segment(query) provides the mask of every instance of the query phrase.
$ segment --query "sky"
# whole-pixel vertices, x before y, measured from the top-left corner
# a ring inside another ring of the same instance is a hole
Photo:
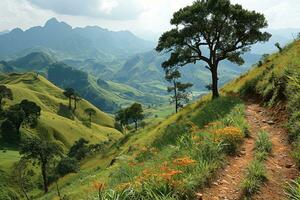
[[[192,4],[194,0],[0,0],[0,31],[9,30],[18,27],[25,30],[33,26],[43,26],[47,20],[54,17],[69,24],[74,27],[83,27],[89,25],[96,25],[116,31],[121,30],[128,30],[145,39],[154,40],[163,32],[171,28],[169,23],[173,13],[184,6]],[[237,3],[242,4],[245,8],[258,11],[264,13],[269,23],[269,27],[274,29],[285,28],[300,28],[300,5],[299,0],[231,0],[232,3]]]

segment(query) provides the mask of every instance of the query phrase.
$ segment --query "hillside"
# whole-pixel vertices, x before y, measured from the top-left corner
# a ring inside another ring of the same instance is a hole
[[[43,77],[39,75],[37,78],[35,73],[27,73],[21,74],[0,75],[0,84],[4,84],[11,89],[14,97],[13,101],[8,101],[5,107],[19,102],[24,99],[27,99],[36,102],[41,107],[42,112],[37,130],[31,130],[48,135],[62,143],[66,147],[70,147],[75,141],[82,137],[94,143],[110,139],[114,139],[116,140],[121,137],[121,133],[114,129],[114,118],[99,110],[94,106],[85,100],[78,101],[78,108],[76,109],[74,117],[71,116],[67,113],[65,108],[68,103],[67,99],[63,94],[61,89],[55,86]],[[87,127],[82,123],[89,117],[84,114],[84,110],[89,107],[94,109],[97,111],[93,122],[92,129]]]
[[[158,123],[155,121],[136,133],[130,134],[101,157],[96,156],[85,161],[82,165],[82,172],[64,177],[60,182],[62,193],[74,199],[97,197],[97,189],[90,189],[92,185],[105,183],[106,188],[114,188],[115,192],[108,190],[103,191],[103,195],[127,195],[126,199],[138,199],[142,196],[149,199],[152,194],[160,198],[177,199],[194,199],[196,195],[209,199],[213,194],[227,198],[233,198],[250,197],[257,200],[263,195],[264,199],[274,198],[281,199],[285,197],[285,182],[295,178],[298,173],[295,163],[299,163],[298,155],[298,125],[293,122],[299,122],[299,105],[294,103],[299,101],[299,89],[300,43],[297,41],[284,48],[282,52],[271,55],[248,72],[226,85],[221,89],[223,97],[211,103],[209,95],[204,97],[198,101],[187,106],[177,114],[170,116]],[[222,139],[226,141],[230,148],[219,146],[218,133],[223,134]],[[283,127],[287,118],[291,121],[288,132]],[[55,195],[54,191],[40,199],[52,199]],[[294,141],[293,149],[294,161],[291,156],[291,147],[289,141]],[[269,141],[272,149],[264,150]],[[207,188],[208,183],[214,180],[212,188]],[[87,195],[83,192],[87,190],[95,191]],[[117,160],[113,166],[108,165],[112,160]],[[262,173],[256,176],[251,173],[258,171]],[[79,177],[85,177],[84,181],[79,181]],[[257,145],[262,145],[262,149],[258,149]],[[172,189],[164,187],[169,184]],[[140,183],[147,188],[142,189]],[[257,195],[258,190],[264,191]],[[254,182],[248,182],[250,178]],[[245,96],[247,101],[242,100]]]

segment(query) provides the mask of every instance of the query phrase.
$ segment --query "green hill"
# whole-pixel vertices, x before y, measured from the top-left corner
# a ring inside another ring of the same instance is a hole
[[[112,188],[119,195],[130,193],[123,188],[133,188],[131,195],[139,200],[138,195],[157,194],[156,191],[161,191],[158,196],[163,199],[181,199],[177,197],[171,198],[172,190],[168,190],[164,185],[170,178],[177,194],[192,195],[201,187],[205,187],[215,171],[223,165],[227,150],[223,147],[220,149],[211,137],[213,133],[222,131],[232,134],[229,138],[239,138],[238,134],[247,135],[248,124],[245,120],[245,105],[238,97],[256,98],[267,106],[281,106],[287,103],[288,107],[290,123],[289,129],[292,136],[298,138],[299,123],[299,92],[300,85],[299,81],[300,73],[299,69],[300,63],[300,43],[297,41],[284,48],[282,52],[271,55],[248,72],[224,86],[221,91],[222,97],[216,101],[210,102],[210,95],[203,97],[198,101],[187,106],[177,114],[170,116],[159,122],[155,121],[139,131],[128,135],[107,152],[103,153],[101,157],[96,156],[88,159],[81,166],[83,170],[77,174],[69,175],[61,179],[59,183],[62,188],[62,193],[73,199],[92,198],[97,198],[97,190],[93,189],[93,183],[105,183],[106,189]],[[54,199],[56,195],[54,190],[40,199]],[[107,190],[103,195],[113,194],[112,191]],[[166,177],[170,172],[177,174],[171,177]],[[295,152],[299,152],[299,145],[295,145]],[[111,160],[117,161],[114,165],[110,166]],[[141,183],[146,184],[144,189],[140,187]],[[182,199],[194,199],[186,196]],[[182,164],[176,168],[178,162]],[[88,195],[84,191],[91,191]]]
[[[63,94],[61,89],[55,86],[42,76],[36,77],[36,74],[32,73],[19,74],[13,73],[15,74],[1,75],[0,80],[0,84],[4,84],[12,90],[14,99],[13,101],[8,101],[6,105],[7,106],[17,103],[24,99],[27,99],[36,103],[41,107],[42,111],[37,130],[33,131],[46,133],[47,134],[63,143],[67,147],[73,144],[75,140],[77,140],[82,137],[94,143],[105,140],[112,139],[117,139],[121,136],[120,132],[114,129],[114,118],[99,110],[94,106],[85,100],[80,100],[74,115],[70,117],[64,108],[68,104],[68,100]],[[84,113],[85,108],[92,108],[97,111],[93,121],[93,124],[91,129],[87,127],[82,123],[89,118]]]

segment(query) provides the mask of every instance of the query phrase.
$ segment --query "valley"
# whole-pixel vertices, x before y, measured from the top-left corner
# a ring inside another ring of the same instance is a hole
[[[131,10],[135,8],[119,8],[118,0],[116,4],[99,4],[105,15],[85,14],[92,11],[93,2],[73,4],[65,15],[73,19],[67,22],[52,17],[42,25],[25,29],[15,28],[0,33],[0,200],[269,200],[300,200],[300,52],[300,29],[294,28],[271,29],[267,21],[274,23],[265,12],[258,12],[229,0],[206,0],[193,2],[173,11],[166,29],[157,41],[147,41],[126,30],[111,30],[90,24],[94,22],[124,24],[135,22],[134,18],[125,20],[118,18],[110,19],[109,15],[121,9]],[[60,16],[59,11],[51,7],[55,2],[47,4],[25,1],[35,9],[52,16]],[[90,20],[87,26],[73,26],[78,19],[81,23]],[[75,12],[76,6],[82,7],[81,12]],[[68,4],[64,1],[56,9]]]

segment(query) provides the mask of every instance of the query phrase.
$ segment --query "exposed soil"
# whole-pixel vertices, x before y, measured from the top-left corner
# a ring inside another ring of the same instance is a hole
[[[205,189],[199,193],[199,200],[201,195],[203,200],[240,200],[243,196],[241,188],[241,183],[245,175],[246,170],[254,155],[254,148],[255,142],[258,132],[264,130],[269,133],[273,144],[273,153],[265,163],[267,170],[268,181],[262,186],[260,192],[252,198],[256,200],[285,200],[284,190],[285,184],[292,179],[293,179],[298,175],[298,171],[290,155],[291,148],[288,142],[287,131],[282,127],[286,121],[286,116],[282,114],[281,110],[276,110],[276,112],[267,109],[255,103],[248,103],[246,110],[246,118],[249,124],[250,133],[251,137],[246,139],[241,148],[241,152],[238,156],[230,158],[227,165],[221,170],[216,179],[211,185],[210,187]]]

